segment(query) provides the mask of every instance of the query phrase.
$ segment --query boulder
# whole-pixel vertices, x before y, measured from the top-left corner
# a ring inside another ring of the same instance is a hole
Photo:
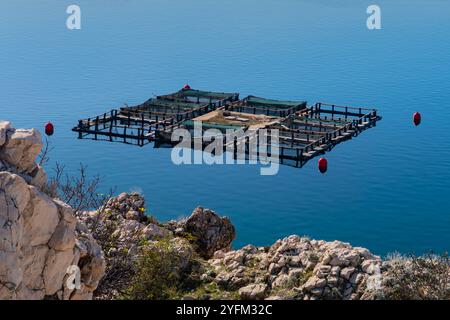
[[[340,274],[344,279],[349,280],[351,276],[355,271],[355,268],[353,267],[348,267],[343,269],[342,269]]]
[[[282,275],[277,276],[273,282],[272,283],[272,288],[278,288],[287,287],[290,283],[292,278],[289,275],[285,274],[280,274]]]
[[[269,287],[265,284],[257,283],[259,284],[254,284],[248,285],[240,289],[239,290],[239,294],[242,299],[247,300],[260,300],[264,299],[266,293],[268,288]]]
[[[231,243],[235,237],[235,230],[229,219],[226,217],[219,217],[214,211],[200,207],[197,207],[190,217],[180,222],[178,227],[182,227],[184,231],[190,234],[194,237],[194,244],[196,245],[197,251],[201,256],[207,259],[211,258],[217,250],[226,249],[230,248]]]
[[[150,240],[154,240],[167,237],[171,235],[170,231],[155,224],[151,223],[144,227],[142,231],[146,238]]]
[[[374,274],[379,266],[380,261],[378,260],[365,260],[361,265],[361,267],[362,271],[368,274]]]
[[[332,267],[328,265],[325,265],[317,264],[314,270],[314,273],[320,278],[324,278],[330,274]]]
[[[29,172],[33,171],[36,165],[35,161],[41,150],[42,146],[42,141],[41,134],[36,129],[8,129],[6,133],[6,140],[2,147],[0,154],[0,159],[4,160],[10,164],[24,171]]]
[[[137,193],[120,193],[117,197],[113,197],[108,200],[104,207],[99,209],[99,211],[104,212],[110,212],[110,218],[119,217],[128,220],[133,220],[137,221],[141,223],[145,222],[147,218],[145,214],[145,199],[141,194]]]

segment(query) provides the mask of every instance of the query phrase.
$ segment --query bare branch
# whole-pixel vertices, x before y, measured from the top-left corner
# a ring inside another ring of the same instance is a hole
[[[44,148],[42,149],[40,154],[38,158],[38,164],[41,166],[43,166],[48,163],[49,159],[49,155],[51,151],[53,151],[54,148],[51,145],[48,139],[46,137],[45,141]]]

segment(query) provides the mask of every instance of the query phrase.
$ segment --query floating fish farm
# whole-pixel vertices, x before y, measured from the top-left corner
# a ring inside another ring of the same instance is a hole
[[[356,137],[365,130],[374,126],[381,119],[376,109],[344,106],[319,102],[309,106],[306,101],[291,101],[275,100],[252,96],[239,100],[239,93],[228,93],[193,90],[187,85],[179,91],[171,94],[154,97],[139,105],[111,110],[101,115],[79,120],[77,124],[72,130],[78,133],[78,138],[118,142],[143,146],[152,142],[155,147],[173,147],[181,142],[172,136],[176,129],[186,129],[193,134],[197,124],[201,124],[200,141],[193,141],[189,147],[204,150],[214,138],[223,140],[219,152],[231,152],[237,157],[238,150],[245,151],[238,154],[245,154],[247,159],[258,158],[262,155],[270,157],[275,153],[280,163],[301,168],[310,160],[331,150],[338,144]],[[230,140],[229,133],[243,132],[243,135],[234,135]],[[215,129],[216,136],[211,139],[211,129]],[[219,153],[215,148],[214,153]]]

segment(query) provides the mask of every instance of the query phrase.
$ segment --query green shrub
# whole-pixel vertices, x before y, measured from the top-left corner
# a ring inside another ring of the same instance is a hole
[[[152,300],[175,299],[179,297],[180,293],[181,280],[184,272],[179,266],[187,264],[181,260],[187,258],[182,256],[174,245],[169,239],[163,239],[145,248],[136,263],[135,269],[136,271],[130,282],[129,286],[126,290],[122,297],[123,299],[142,300]]]
[[[405,257],[398,256],[390,257],[386,264],[386,269],[383,273],[383,283],[382,298],[396,300],[446,300],[450,299],[450,260],[447,254],[439,256],[431,254],[419,257],[415,256]]]

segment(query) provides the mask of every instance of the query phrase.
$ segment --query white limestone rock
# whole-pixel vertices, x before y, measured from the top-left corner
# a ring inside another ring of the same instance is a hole
[[[8,129],[6,135],[6,140],[2,147],[0,154],[0,159],[4,160],[20,169],[29,172],[33,171],[36,165],[35,161],[41,150],[42,146],[42,138],[40,132],[34,129]]]
[[[35,130],[11,129],[9,123],[0,122],[0,225],[4,226],[0,230],[0,299],[43,299],[49,296],[55,296],[61,299],[92,298],[92,294],[104,274],[105,264],[102,251],[91,235],[77,231],[78,222],[71,207],[59,200],[51,198],[40,189],[46,184],[46,175],[43,169],[34,162],[42,146],[40,133]],[[73,265],[81,267],[82,288],[78,290],[68,290],[65,281],[67,277],[67,267]]]
[[[257,283],[259,284],[252,284],[239,289],[239,294],[242,299],[247,300],[259,300],[264,299],[266,293],[268,288],[269,287],[265,284]]]

